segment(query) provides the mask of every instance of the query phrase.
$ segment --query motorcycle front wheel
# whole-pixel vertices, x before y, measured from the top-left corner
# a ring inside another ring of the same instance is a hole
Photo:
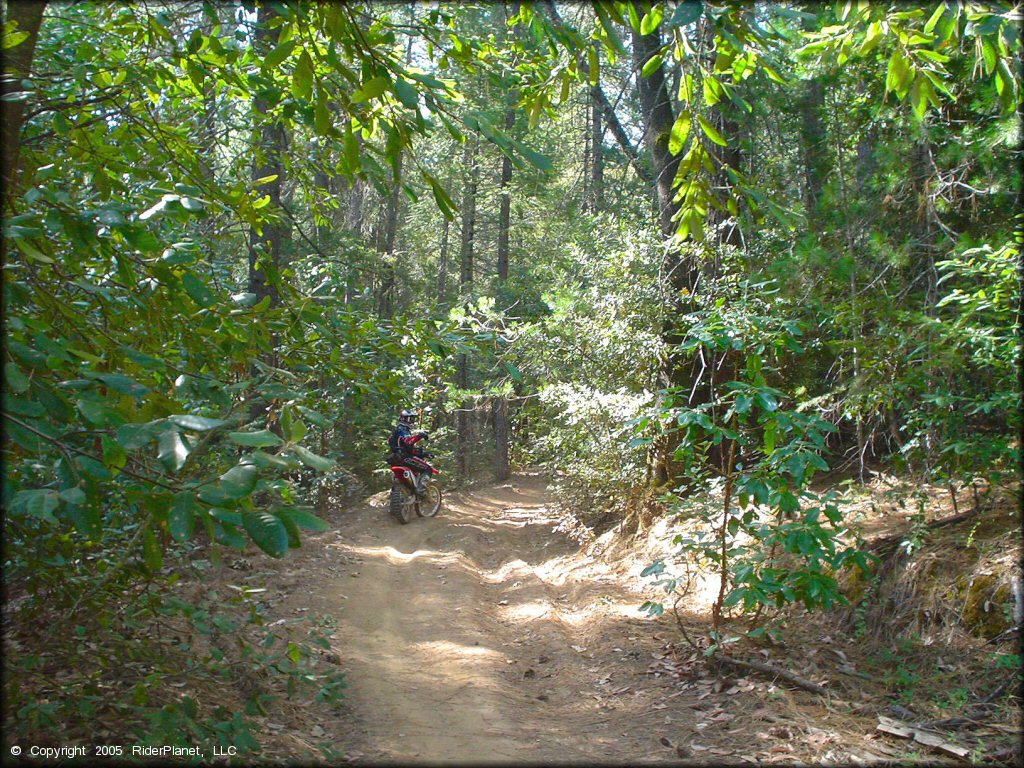
[[[400,482],[393,482],[391,488],[389,500],[389,509],[391,514],[402,524],[408,524],[414,518],[414,510],[418,507],[415,494]]]
[[[436,515],[440,509],[442,501],[442,495],[440,489],[432,482],[428,482],[423,495],[418,501],[416,508],[417,513],[422,517],[432,517]]]

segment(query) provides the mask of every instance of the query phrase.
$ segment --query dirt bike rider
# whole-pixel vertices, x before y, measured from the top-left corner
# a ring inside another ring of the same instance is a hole
[[[423,459],[433,456],[416,443],[428,440],[429,434],[424,430],[414,430],[418,416],[415,412],[407,410],[401,410],[398,423],[389,440],[389,446],[393,454],[388,458],[393,462],[397,462],[412,469],[416,477],[416,486],[418,494],[423,492],[426,479],[432,474],[432,466]]]

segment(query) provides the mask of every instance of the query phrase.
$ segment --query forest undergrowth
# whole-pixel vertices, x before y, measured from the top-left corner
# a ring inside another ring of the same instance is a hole
[[[903,754],[899,760],[967,759],[975,763],[1012,763],[1020,759],[1022,685],[1020,624],[1024,598],[1020,593],[1022,553],[1020,490],[1018,484],[965,488],[954,496],[947,487],[928,485],[877,467],[865,485],[835,474],[815,479],[818,490],[836,484],[843,489],[845,536],[872,556],[868,570],[851,569],[838,577],[839,601],[828,610],[810,610],[799,604],[723,618],[720,653],[712,653],[711,609],[718,589],[714,579],[679,541],[695,533],[694,520],[675,519],[652,497],[615,519],[602,512],[587,525],[586,507],[573,509],[573,494],[563,496],[561,526],[600,559],[619,564],[621,578],[646,581],[652,597],[643,607],[674,629],[676,638],[665,646],[671,674],[686,676],[702,666],[728,682],[744,673],[820,694],[819,704],[830,711],[850,714],[852,731],[863,730],[865,717],[897,722],[913,728],[935,735],[935,742]],[[760,665],[759,669],[729,663],[729,658]],[[814,719],[813,708],[801,707],[801,716]],[[667,566],[652,571],[652,561]]]

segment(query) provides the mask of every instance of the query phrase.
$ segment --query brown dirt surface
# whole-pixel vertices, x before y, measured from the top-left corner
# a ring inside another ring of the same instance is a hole
[[[732,763],[889,764],[957,762],[934,749],[875,730],[888,702],[858,692],[860,680],[843,673],[857,644],[821,636],[814,627],[796,628],[787,644],[760,651],[758,658],[787,668],[838,691],[831,701],[756,673],[708,666],[681,641],[673,618],[649,619],[637,608],[653,595],[651,585],[617,557],[614,567],[562,534],[549,508],[544,477],[524,472],[503,485],[449,494],[439,517],[401,525],[389,517],[381,496],[330,515],[334,530],[305,539],[303,549],[288,557],[294,590],[274,606],[276,611],[332,615],[337,622],[331,645],[346,673],[345,701],[338,711],[297,704],[283,728],[264,734],[268,754],[316,755],[327,742],[352,763],[529,763],[630,764],[650,762]]]

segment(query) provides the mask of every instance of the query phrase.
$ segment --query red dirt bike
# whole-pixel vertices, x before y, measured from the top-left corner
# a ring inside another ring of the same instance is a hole
[[[417,477],[415,472],[407,466],[394,464],[390,467],[393,474],[389,502],[390,513],[402,524],[409,524],[415,515],[422,517],[434,517],[441,508],[442,497],[440,489],[433,481],[433,475],[441,474],[438,470],[425,461],[431,472],[423,478],[421,488],[417,488]]]

